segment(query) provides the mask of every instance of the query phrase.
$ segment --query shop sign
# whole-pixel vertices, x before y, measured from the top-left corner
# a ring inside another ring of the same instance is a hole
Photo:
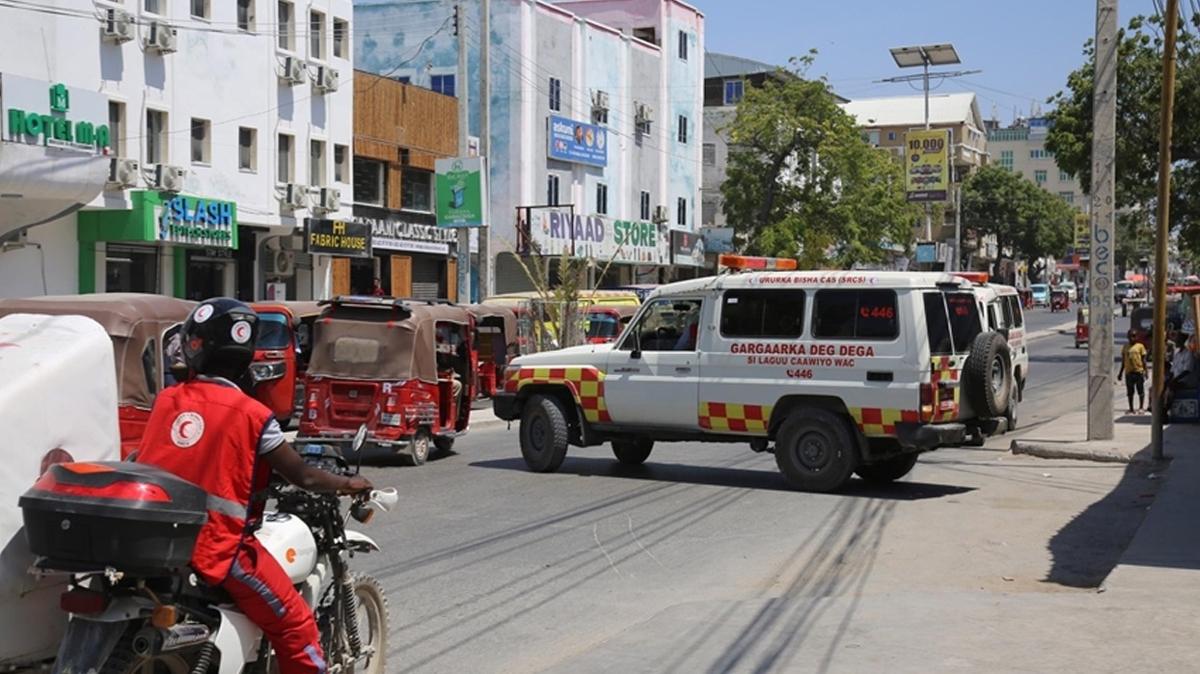
[[[435,162],[436,180],[436,215],[438,227],[478,227],[487,223],[487,180],[486,159],[481,157],[438,159]]]
[[[232,202],[178,195],[161,204],[157,215],[158,231],[157,239],[161,241],[219,248],[231,248],[236,246],[236,205]]]
[[[111,133],[107,123],[107,103],[105,98],[97,93],[68,87],[60,83],[51,83],[5,74],[2,80],[4,95],[4,138],[13,141],[81,151],[106,153],[112,144]]]
[[[668,265],[670,258],[669,232],[665,225],[644,221],[614,220],[601,216],[573,216],[569,211],[549,210],[532,211],[530,227],[531,240],[543,255],[560,255],[564,252],[578,258],[591,258],[603,263],[611,260],[621,263]]]
[[[324,254],[342,257],[364,258],[371,257],[372,251],[371,226],[360,222],[337,220],[307,218],[305,222],[305,252],[312,254]]]
[[[399,220],[364,217],[356,217],[355,221],[369,226],[372,233],[372,247],[377,250],[381,249],[445,255],[449,254],[451,244],[457,241],[457,233],[453,229],[441,228],[436,226]]]
[[[1091,239],[1090,234],[1090,217],[1086,214],[1080,213],[1076,213],[1074,217],[1074,247],[1081,250],[1090,248]]]
[[[605,127],[554,115],[548,117],[548,158],[601,167],[607,166],[607,131]]]
[[[705,248],[703,238],[700,234],[688,231],[671,229],[670,233],[671,247],[671,258],[673,266],[703,267],[705,263]]]
[[[946,129],[908,131],[905,135],[906,158],[905,165],[907,200],[911,202],[933,202],[946,201],[950,182],[949,152],[950,148],[950,131]]]
[[[702,227],[701,231],[704,242],[705,250],[709,253],[730,253],[735,252],[734,237],[734,229],[731,227]]]
[[[932,242],[921,242],[916,244],[916,263],[921,264],[934,263],[937,259],[938,247],[936,243]]]

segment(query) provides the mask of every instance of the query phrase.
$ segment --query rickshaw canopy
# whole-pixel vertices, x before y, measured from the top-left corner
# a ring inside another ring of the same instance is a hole
[[[484,303],[464,306],[475,318],[478,325],[489,319],[502,321],[504,333],[505,344],[515,344],[517,340],[517,317],[513,307],[496,304]]]

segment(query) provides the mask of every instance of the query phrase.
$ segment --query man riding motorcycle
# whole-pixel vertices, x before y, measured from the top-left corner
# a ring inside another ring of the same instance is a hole
[[[281,428],[267,407],[244,393],[235,383],[245,376],[254,355],[258,316],[250,307],[232,298],[213,298],[200,303],[190,314],[180,333],[183,355],[190,376],[183,383],[164,389],[156,399],[136,460],[163,468],[203,488],[208,494],[208,519],[198,537],[190,564],[203,581],[226,590],[240,610],[263,630],[273,647],[281,674],[326,671],[318,629],[311,610],[292,585],[286,573],[253,534],[262,516],[266,490],[272,469],[293,484],[309,491],[350,494],[368,491],[373,487],[364,477],[341,477],[307,465],[285,439]]]

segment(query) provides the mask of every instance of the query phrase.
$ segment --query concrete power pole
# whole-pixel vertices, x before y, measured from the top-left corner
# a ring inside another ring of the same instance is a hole
[[[491,169],[490,142],[490,0],[481,0],[480,37],[481,46],[480,59],[480,99],[481,103],[480,128],[480,155],[486,158],[489,173]],[[489,221],[479,228],[479,297],[481,302],[493,293],[490,235],[491,220],[496,216],[488,208]],[[490,200],[490,195],[484,193],[483,198]],[[490,175],[487,184],[491,184]]]
[[[1171,184],[1171,151],[1174,97],[1176,74],[1176,45],[1178,29],[1178,0],[1167,0],[1166,12],[1161,101],[1157,225],[1155,264],[1154,322],[1153,326],[1152,405],[1153,414],[1152,435],[1152,454],[1155,459],[1163,459],[1163,427],[1165,411],[1162,407],[1167,362],[1165,358],[1166,332],[1166,301]]]
[[[1115,193],[1115,145],[1117,93],[1117,16],[1118,0],[1097,0],[1095,51],[1093,140],[1092,155],[1092,193],[1090,258],[1091,262],[1090,285],[1088,294],[1089,322],[1087,437],[1091,440],[1108,440],[1113,438],[1113,337],[1114,317],[1113,284]]]
[[[468,49],[465,20],[466,16],[464,5],[460,3],[455,5],[458,58],[455,92],[457,96],[459,134],[458,157],[468,156],[469,119]],[[470,228],[462,227],[457,230],[457,297],[453,299],[459,303],[469,303],[471,295],[470,290]]]

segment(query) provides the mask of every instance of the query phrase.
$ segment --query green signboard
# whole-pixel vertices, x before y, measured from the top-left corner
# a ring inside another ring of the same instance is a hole
[[[131,210],[107,210],[81,211],[78,216],[79,241],[154,242],[158,241],[209,248],[237,248],[237,208],[234,202],[184,195],[166,195],[158,192],[137,190],[130,193]]]
[[[487,223],[487,172],[485,159],[480,157],[438,159],[435,164],[436,172],[436,215],[438,227],[477,227]]]
[[[103,151],[110,148],[112,142],[110,128],[100,119],[71,119],[70,114],[70,92],[66,86],[60,83],[49,86],[47,113],[24,107],[11,106],[7,108],[6,115],[8,135],[13,139],[50,146],[93,149]],[[16,80],[10,76],[5,83],[11,89]],[[19,97],[9,96],[9,100]]]

